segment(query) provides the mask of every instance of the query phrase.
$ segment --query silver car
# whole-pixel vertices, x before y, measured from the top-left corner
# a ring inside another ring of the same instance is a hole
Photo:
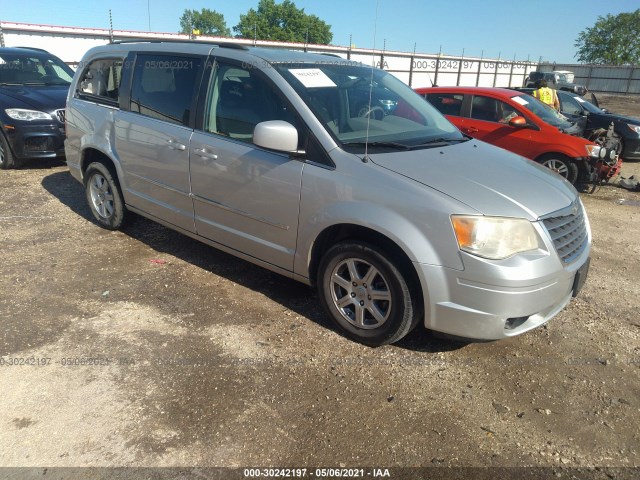
[[[420,322],[428,329],[470,339],[493,340],[517,335],[543,324],[560,312],[582,287],[588,271],[591,234],[586,213],[575,189],[558,175],[523,158],[465,136],[405,84],[384,71],[330,56],[229,45],[137,42],[113,44],[89,50],[77,70],[67,100],[66,155],[71,174],[84,185],[88,204],[98,223],[107,229],[121,229],[133,211],[217,248],[317,288],[320,301],[337,326],[350,338],[371,346],[399,341]],[[375,87],[375,97],[369,108],[353,108],[355,96]],[[375,99],[392,97],[395,108],[378,116]]]

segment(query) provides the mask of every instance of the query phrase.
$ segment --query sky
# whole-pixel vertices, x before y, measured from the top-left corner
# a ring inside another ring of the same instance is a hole
[[[575,41],[581,31],[594,25],[599,16],[634,11],[640,7],[639,0],[540,0],[534,1],[512,0],[292,0],[297,7],[317,16],[331,26],[334,45],[348,46],[350,41],[357,47],[419,52],[476,57],[556,62],[561,63],[577,63]],[[2,0],[0,11],[0,21],[97,28],[109,28],[109,9],[112,14],[114,29],[162,32],[179,32],[179,19],[185,9],[211,9],[223,14],[229,29],[237,24],[240,15],[257,6],[259,0],[190,0],[179,2],[172,0],[28,0],[18,1]]]

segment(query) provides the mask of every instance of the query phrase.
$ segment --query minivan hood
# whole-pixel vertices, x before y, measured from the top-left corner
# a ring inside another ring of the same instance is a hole
[[[40,86],[32,85],[23,86],[25,85],[7,86],[4,85],[0,87],[0,94],[6,97],[10,97],[31,107],[36,110],[48,112],[59,109],[65,108],[66,99],[69,88],[69,85],[44,85]],[[19,105],[8,105],[3,108],[15,108]],[[21,104],[18,108],[24,108]]]
[[[371,161],[380,166],[433,188],[469,206],[484,215],[526,218],[533,221],[541,217],[566,207],[576,199],[577,193],[571,184],[559,175],[540,165],[510,152],[477,140],[471,140],[460,144],[436,148],[368,154]]]

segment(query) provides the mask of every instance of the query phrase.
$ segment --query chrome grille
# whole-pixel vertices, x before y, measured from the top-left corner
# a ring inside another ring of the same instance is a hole
[[[65,121],[65,116],[66,112],[65,109],[58,109],[60,110],[56,110],[55,113],[57,118],[60,123],[64,123]]]
[[[542,219],[545,226],[552,240],[558,254],[564,263],[570,263],[576,259],[586,247],[588,242],[588,232],[583,209],[580,203],[576,202],[567,209],[555,213],[548,217]]]

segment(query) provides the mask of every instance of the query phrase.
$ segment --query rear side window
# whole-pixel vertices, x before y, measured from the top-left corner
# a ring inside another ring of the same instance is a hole
[[[130,110],[157,119],[177,124],[188,125],[191,112],[192,99],[197,86],[202,59],[194,57],[158,55],[138,55],[136,61],[132,84]]]
[[[83,73],[78,85],[78,90],[77,94],[82,97],[88,98],[99,103],[110,104],[116,105],[119,100],[119,91],[123,61],[121,58],[101,59],[92,61]]]
[[[452,94],[439,93],[435,94],[427,94],[425,98],[438,110],[444,115],[461,116],[461,113],[464,96],[461,94]]]

